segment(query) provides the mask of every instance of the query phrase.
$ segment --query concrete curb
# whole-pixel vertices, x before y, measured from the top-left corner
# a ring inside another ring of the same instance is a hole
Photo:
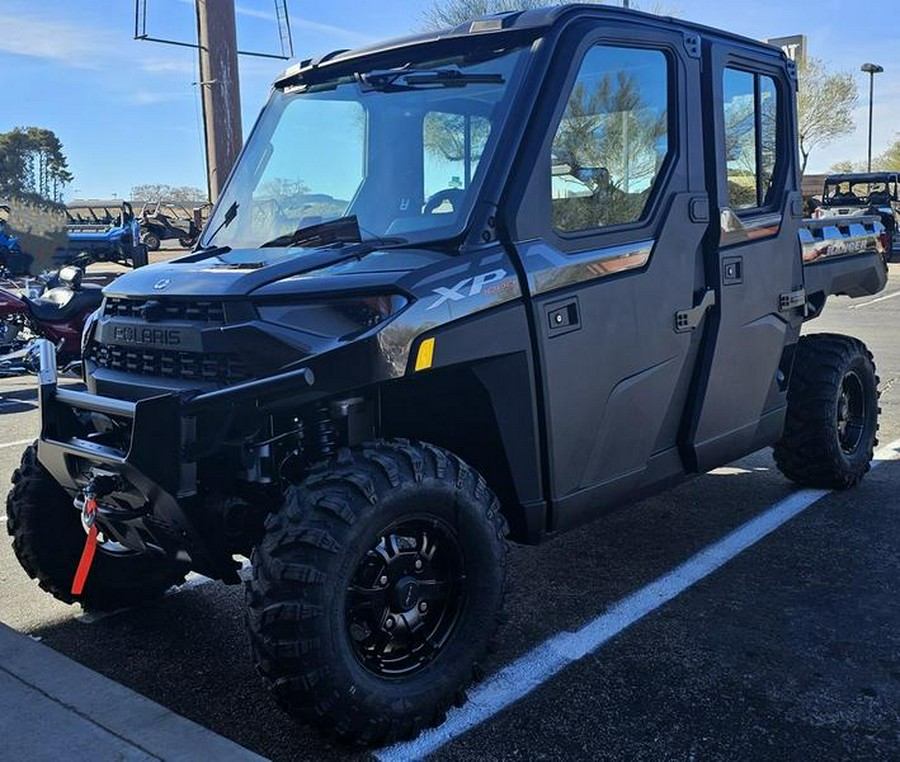
[[[0,624],[0,733],[7,758],[36,760],[89,758],[93,760],[122,759],[134,760],[204,758],[218,760],[263,760],[259,756],[117,683]]]

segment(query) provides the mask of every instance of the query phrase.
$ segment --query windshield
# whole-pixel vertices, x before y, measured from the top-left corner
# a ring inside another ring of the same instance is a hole
[[[264,246],[305,246],[309,238],[297,232],[331,221],[354,217],[362,240],[399,244],[447,239],[461,233],[508,110],[523,48],[485,52],[472,51],[453,58],[410,63],[398,68],[368,71],[326,82],[274,91],[206,228],[202,246],[255,247]]]
[[[844,180],[837,182],[826,182],[823,202],[827,205],[867,205],[871,203],[887,204],[897,199],[897,183],[893,181]]]

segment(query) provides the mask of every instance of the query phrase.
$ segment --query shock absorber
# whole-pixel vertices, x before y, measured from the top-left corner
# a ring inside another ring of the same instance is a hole
[[[334,424],[327,405],[321,405],[317,407],[314,417],[311,433],[316,455],[319,459],[326,460],[335,455],[337,442],[337,435]]]

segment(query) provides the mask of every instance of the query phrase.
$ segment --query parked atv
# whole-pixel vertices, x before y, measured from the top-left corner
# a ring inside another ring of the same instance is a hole
[[[194,246],[201,232],[193,217],[186,209],[182,208],[180,216],[175,214],[176,210],[172,205],[162,205],[158,203],[151,207],[145,207],[140,214],[141,241],[149,251],[156,251],[160,248],[161,242],[166,240],[177,239],[182,247],[189,248]]]
[[[85,328],[85,393],[56,386],[52,346],[42,345],[40,442],[26,450],[6,506],[15,552],[26,571],[59,600],[114,609],[158,596],[191,569],[233,585],[241,582],[235,554],[252,555],[246,616],[255,664],[278,704],[292,715],[361,744],[387,743],[439,722],[477,674],[499,620],[506,588],[507,538],[534,544],[686,478],[772,445],[781,471],[799,484],[829,489],[854,487],[868,470],[878,425],[878,383],[872,356],[861,341],[844,335],[799,335],[832,294],[873,295],[886,285],[882,223],[866,216],[837,231],[801,223],[794,66],[774,47],[690,24],[597,4],[492,15],[458,27],[296,65],[280,77],[194,253],[127,274],[106,288],[102,312]]]
[[[890,245],[887,252],[887,260],[891,259],[895,250],[900,247],[900,174],[894,171],[829,175],[825,181],[822,201],[814,216],[818,218],[833,217],[837,218],[864,215],[879,215],[889,237]]]
[[[135,268],[142,267],[148,263],[147,247],[140,241],[140,225],[134,214],[132,205],[127,202],[118,202],[114,207],[110,205],[72,205],[67,208],[68,222],[66,226],[68,238],[67,246],[54,254],[54,261],[57,266],[69,265],[76,257],[88,255],[95,261],[112,262]]]

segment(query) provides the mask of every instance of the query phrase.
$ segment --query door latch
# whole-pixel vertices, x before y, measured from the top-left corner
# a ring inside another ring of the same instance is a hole
[[[674,322],[674,330],[678,333],[690,332],[697,328],[706,312],[715,305],[716,301],[715,291],[712,289],[707,289],[703,294],[702,298],[693,308],[676,312]]]
[[[805,306],[806,302],[806,293],[804,288],[800,288],[788,293],[781,294],[779,298],[779,311],[787,311]]]

